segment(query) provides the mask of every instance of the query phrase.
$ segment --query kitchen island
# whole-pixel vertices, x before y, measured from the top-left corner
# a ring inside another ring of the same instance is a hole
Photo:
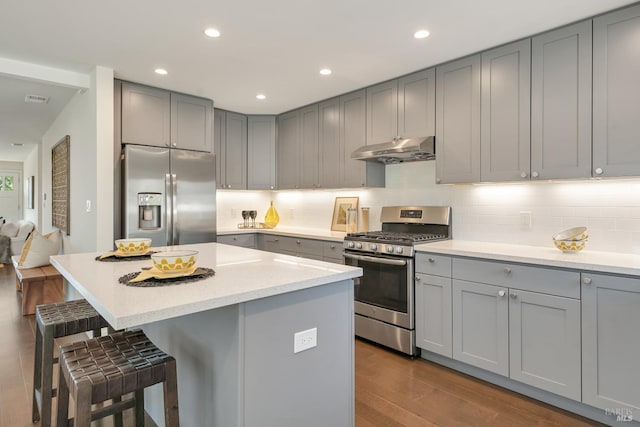
[[[97,253],[51,256],[51,262],[77,291],[116,329],[141,327],[153,342],[177,359],[181,426],[188,426],[354,426],[353,295],[353,279],[362,274],[362,269],[213,243],[179,246],[199,251],[198,266],[215,269],[215,276],[200,281],[157,287],[134,287],[120,284],[117,278],[151,265],[151,260],[124,262],[96,262]],[[162,386],[153,386],[145,392],[147,411],[159,426],[163,426]],[[294,354],[294,333],[316,328],[317,346]]]

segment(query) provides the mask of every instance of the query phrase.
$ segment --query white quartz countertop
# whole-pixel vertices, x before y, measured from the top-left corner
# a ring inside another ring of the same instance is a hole
[[[592,251],[586,249],[576,253],[564,253],[553,247],[544,247],[458,240],[449,240],[422,244],[416,246],[416,251],[456,256],[464,256],[491,260],[506,261],[572,269],[617,274],[640,276],[640,255],[620,253]]]
[[[276,228],[270,229],[254,229],[222,228],[217,230],[218,235],[240,234],[251,233],[270,234],[275,235],[314,239],[331,241],[342,242],[346,234],[345,232],[338,232],[325,229],[321,229],[297,227],[285,227],[277,226]]]
[[[137,287],[120,284],[117,280],[122,276],[151,266],[151,260],[119,262],[103,262],[94,260],[101,253],[87,253],[51,256],[50,261],[76,290],[116,329],[120,329],[240,303],[354,278],[362,275],[362,269],[348,266],[244,248],[212,243],[179,246],[180,249],[194,249],[199,251],[198,266],[214,269],[216,274],[206,280],[155,287]],[[179,247],[163,247],[156,250],[171,250]]]

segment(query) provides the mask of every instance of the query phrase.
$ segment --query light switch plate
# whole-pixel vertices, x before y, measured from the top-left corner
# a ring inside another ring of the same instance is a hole
[[[298,332],[294,334],[294,354],[317,346],[317,328],[314,328]]]

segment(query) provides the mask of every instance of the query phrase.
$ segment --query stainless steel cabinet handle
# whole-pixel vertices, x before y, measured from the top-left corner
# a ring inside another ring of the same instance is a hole
[[[511,269],[507,267],[506,266],[503,270],[503,271],[505,274],[509,274],[511,273]]]
[[[516,299],[517,298],[517,294],[515,293],[510,293],[510,295],[509,295],[512,299]]]
[[[416,276],[415,279],[416,282],[420,281],[422,279],[418,276]]]
[[[522,171],[520,175],[520,177],[524,179],[525,178],[527,178],[528,174],[526,173],[528,172]]]
[[[603,169],[598,167],[599,168],[594,169],[596,170],[594,171],[596,175],[600,175],[603,174]]]
[[[538,178],[539,177],[539,173],[537,171],[533,171],[532,173],[532,177],[534,178]]]
[[[335,249],[337,247],[334,245],[330,245],[331,250],[332,249]]]
[[[592,283],[592,279],[588,277],[584,277],[582,281],[583,281],[584,284],[589,285]]]
[[[399,266],[403,266],[407,264],[407,260],[400,260],[385,258],[379,258],[368,256],[349,254],[343,254],[344,258],[370,262],[379,264]]]
[[[171,192],[171,175],[166,173],[165,178],[165,212],[164,217],[166,218],[165,222],[166,232],[166,244],[171,246],[171,242],[173,234],[173,222],[171,218],[172,213],[172,209],[171,207],[172,201],[170,196]]]
[[[498,294],[500,297],[504,297],[506,293],[505,292],[504,290],[500,290],[498,293]]]
[[[230,183],[228,186],[227,184],[227,188],[231,188],[231,187]]]
[[[440,178],[436,178],[436,183],[441,183],[441,179]]]
[[[297,245],[298,244],[301,244],[301,241],[300,240],[296,240]]]
[[[436,262],[434,261],[436,260],[430,257],[429,259],[428,257],[428,262],[432,263]]]
[[[180,242],[179,224],[178,213],[178,202],[177,204],[178,191],[177,186],[178,188],[177,175],[172,173],[172,208],[173,230],[173,238],[172,245],[178,245]]]

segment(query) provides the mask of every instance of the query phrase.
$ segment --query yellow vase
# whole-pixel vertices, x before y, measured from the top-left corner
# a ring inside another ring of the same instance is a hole
[[[279,216],[274,206],[273,201],[270,201],[270,206],[265,216],[265,225],[270,228],[273,228],[278,224],[279,220]]]

